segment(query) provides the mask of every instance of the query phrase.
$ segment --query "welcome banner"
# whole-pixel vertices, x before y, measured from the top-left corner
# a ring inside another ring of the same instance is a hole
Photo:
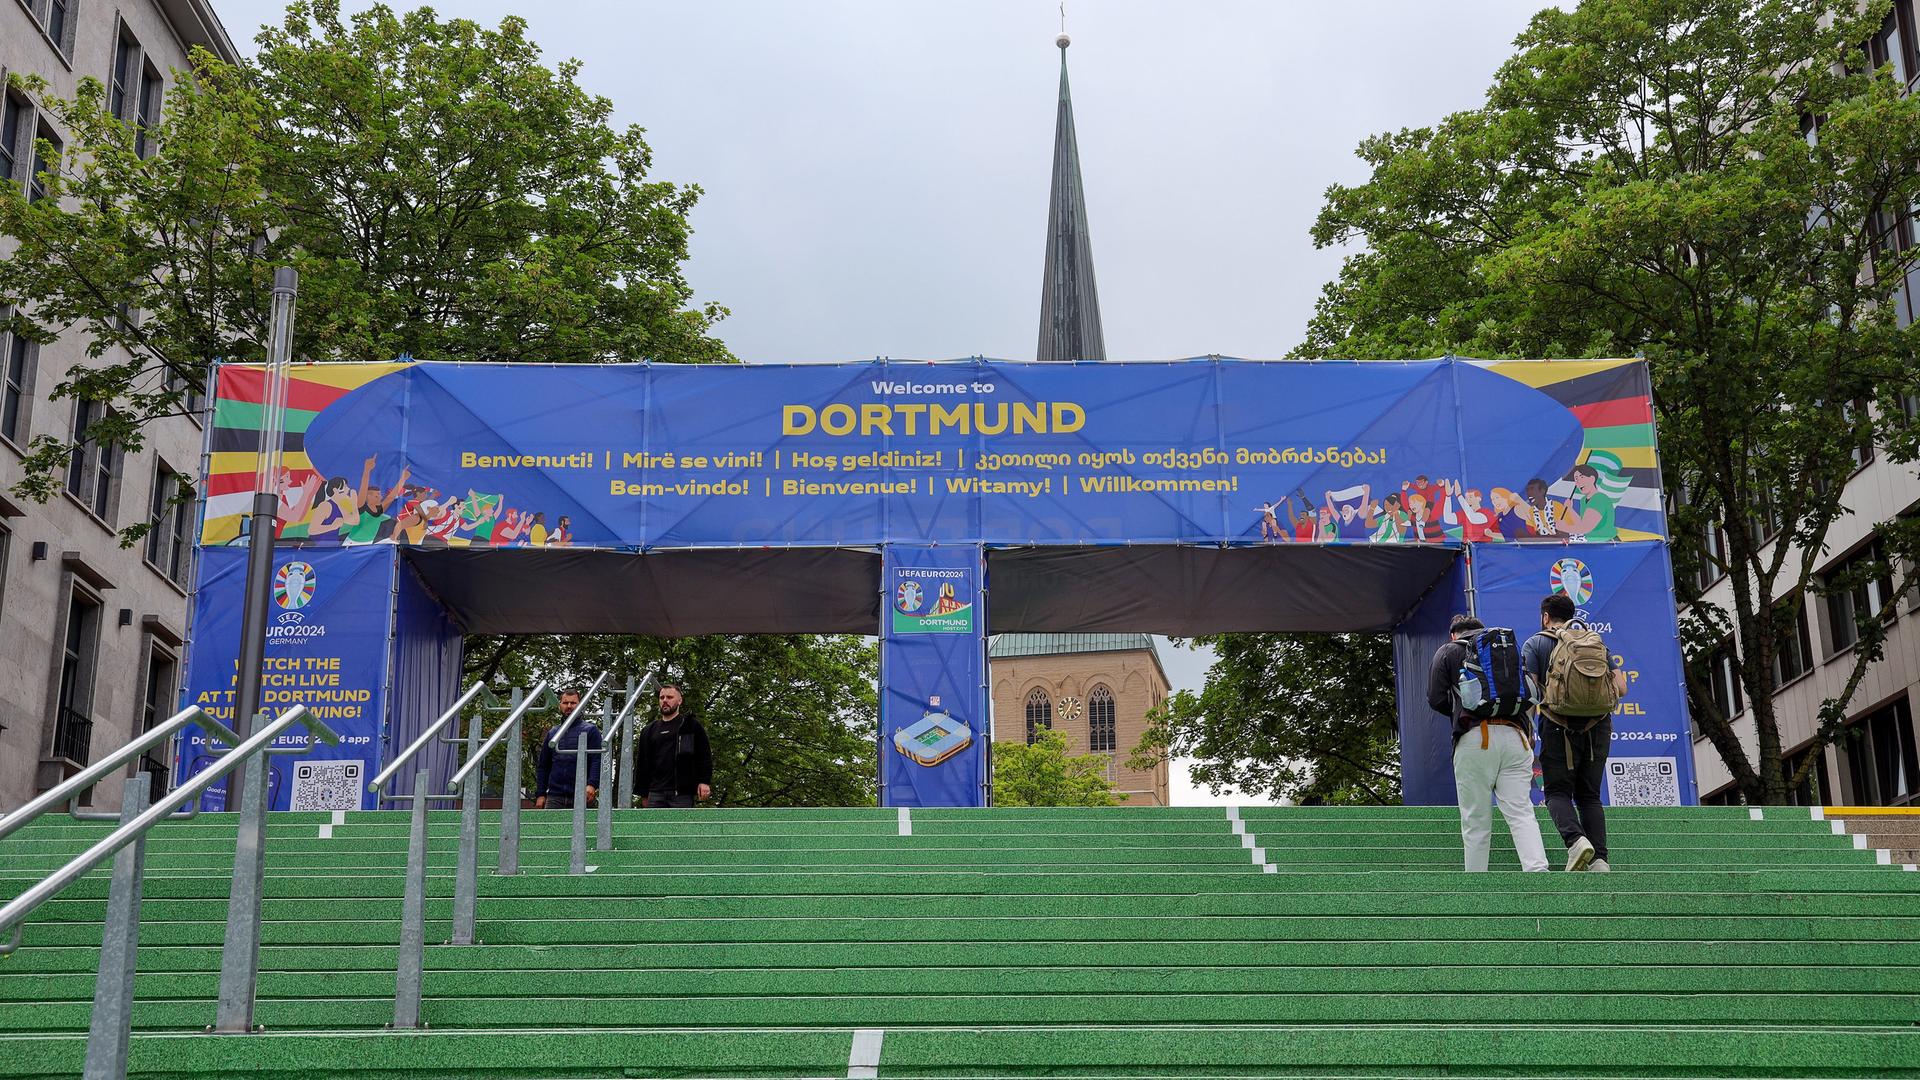
[[[891,542],[1019,544],[1604,542],[1664,535],[1646,368],[1639,361],[1489,362],[1449,359],[1399,363],[1188,361],[1056,365],[982,360],[779,366],[344,364],[298,366],[292,381],[277,536],[284,544],[653,548],[755,545],[867,545]],[[258,367],[228,366],[219,372],[203,542],[239,542],[253,475],[263,377]]]

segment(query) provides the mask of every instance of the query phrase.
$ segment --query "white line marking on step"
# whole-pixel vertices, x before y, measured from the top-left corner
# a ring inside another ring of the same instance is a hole
[[[1237,806],[1228,806],[1226,809],[1226,815],[1229,821],[1239,822],[1241,820],[1240,815],[1240,808]]]
[[[1757,807],[1749,807],[1750,816],[1750,820],[1755,821],[1760,821],[1764,820],[1763,811]]]
[[[1811,815],[1811,820],[1816,821],[1825,820],[1825,812],[1823,807],[1818,806],[1810,807]]]
[[[913,831],[910,808],[902,806],[898,810],[898,834],[902,836],[913,836]]]
[[[332,810],[330,821],[319,826],[318,839],[332,839],[334,828],[345,824],[346,810]]]
[[[1876,849],[1876,865],[1892,865],[1891,852],[1889,849]]]
[[[1276,874],[1278,870],[1277,866],[1269,863],[1263,865],[1263,873]]]
[[[1264,866],[1266,863],[1264,847],[1255,847],[1251,849],[1251,859],[1254,864]]]
[[[1243,848],[1251,849],[1255,846],[1256,838],[1253,834],[1242,833],[1241,837]]]
[[[858,1029],[853,1034],[847,1074],[848,1080],[875,1080],[878,1075],[878,1067],[884,1034],[883,1029]]]
[[[1868,837],[1864,834],[1855,834],[1852,838],[1854,848],[1858,850],[1863,850],[1867,848],[1867,843]]]
[[[1830,819],[1831,830],[1833,835],[1842,836],[1847,835],[1844,819]]]
[[[1916,870],[1920,870],[1920,866],[1910,863],[1902,864],[1902,870],[1908,872],[1915,872]]]
[[[1232,834],[1245,837],[1251,835],[1246,831],[1246,822],[1234,819],[1231,823]]]

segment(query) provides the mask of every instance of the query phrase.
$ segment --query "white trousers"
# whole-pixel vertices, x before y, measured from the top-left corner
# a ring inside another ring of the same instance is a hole
[[[1505,725],[1488,725],[1489,746],[1483,750],[1479,730],[1470,731],[1456,742],[1453,761],[1461,819],[1465,871],[1473,872],[1487,871],[1492,827],[1492,804],[1497,801],[1518,853],[1522,869],[1531,872],[1549,870],[1538,820],[1530,798],[1533,770],[1532,744],[1517,730]]]

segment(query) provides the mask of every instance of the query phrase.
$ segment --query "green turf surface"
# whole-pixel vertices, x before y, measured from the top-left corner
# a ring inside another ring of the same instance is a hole
[[[519,876],[495,876],[498,814],[483,814],[478,946],[449,947],[458,814],[431,814],[424,1032],[383,1031],[391,1015],[406,843],[405,814],[276,816],[269,831],[258,1036],[210,1036],[234,830],[224,814],[162,827],[149,847],[133,1046],[137,1077],[845,1077],[856,1029],[884,1031],[878,1076],[1397,1077],[1920,1077],[1920,874],[1884,865],[1804,810],[1619,809],[1610,816],[1613,875],[1521,874],[1498,825],[1492,874],[1461,874],[1457,814],[1448,808],[1245,809],[1241,837],[1222,809],[1110,810],[915,811],[906,837],[893,810],[622,812],[612,852],[589,851],[590,875],[567,876],[570,815],[527,813]],[[76,1074],[89,1015],[107,881],[104,870],[76,883],[29,922],[21,951],[0,961],[0,1078]],[[103,835],[109,826],[50,819],[0,843],[0,896],[11,896]]]

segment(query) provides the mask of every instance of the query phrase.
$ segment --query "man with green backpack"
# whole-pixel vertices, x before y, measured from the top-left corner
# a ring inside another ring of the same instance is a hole
[[[1556,592],[1541,601],[1541,629],[1522,646],[1522,663],[1539,709],[1540,760],[1547,808],[1568,849],[1566,871],[1609,871],[1601,790],[1610,745],[1612,714],[1625,690],[1625,676],[1598,633],[1575,620],[1577,610],[1570,596]]]

